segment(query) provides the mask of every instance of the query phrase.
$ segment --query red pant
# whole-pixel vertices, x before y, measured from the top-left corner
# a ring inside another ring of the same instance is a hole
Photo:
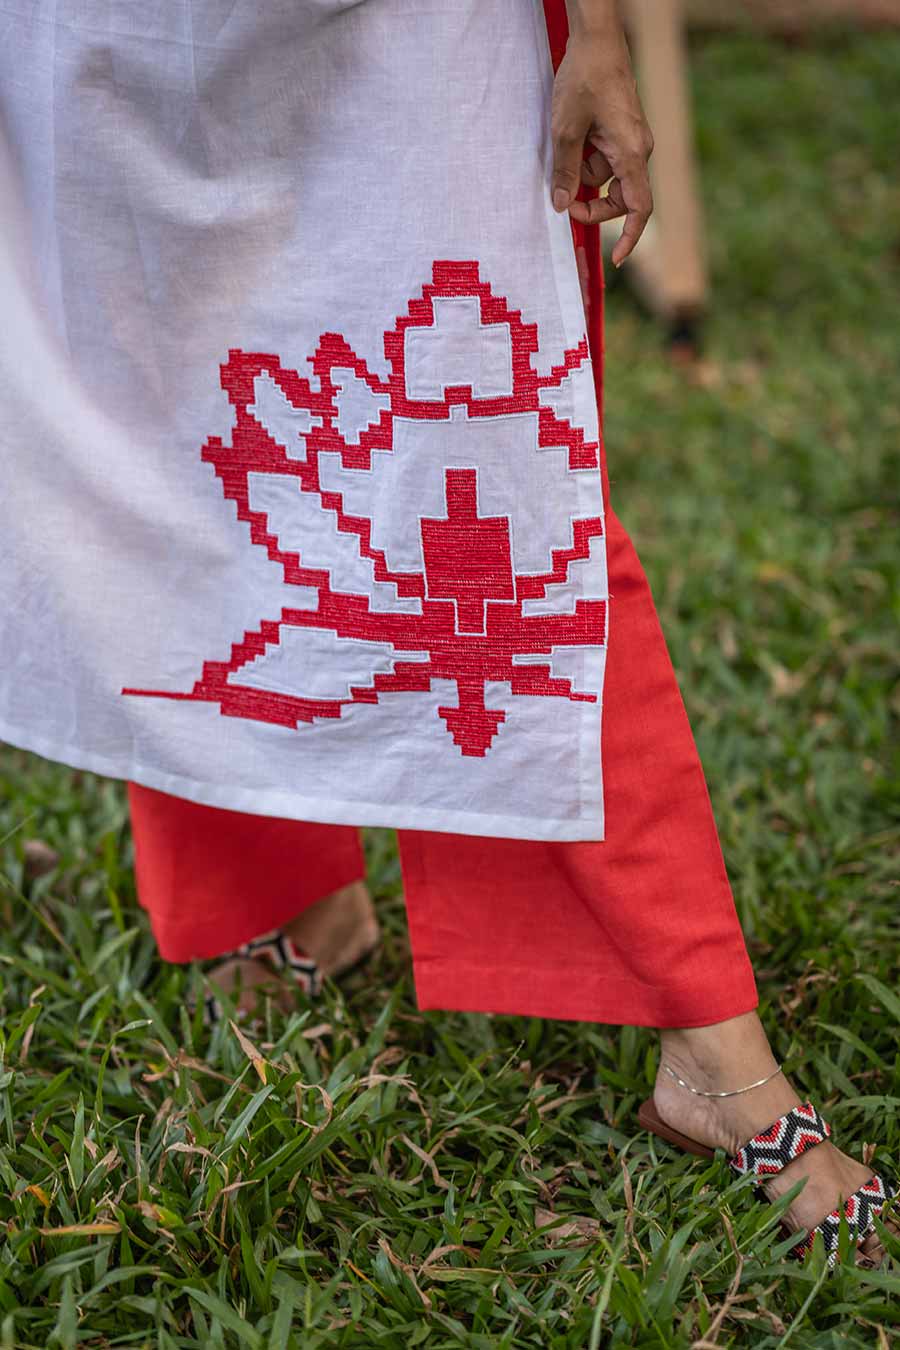
[[[516,1013],[616,1023],[663,1026],[708,1024],[755,1008],[755,985],[735,912],[701,766],[644,574],[628,536],[610,511],[607,536],[610,589],[614,602],[604,698],[603,745],[607,839],[603,842],[553,843],[401,831],[399,837],[419,1007]],[[355,829],[253,816],[202,806],[132,784],[130,789],[139,894],[165,958],[176,962],[216,955],[286,921],[313,902],[364,874],[362,853]]]

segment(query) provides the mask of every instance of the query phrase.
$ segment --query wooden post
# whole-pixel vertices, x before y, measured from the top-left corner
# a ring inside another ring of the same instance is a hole
[[[650,227],[627,265],[632,271],[632,278],[655,311],[674,323],[696,317],[705,307],[708,289],[701,207],[698,195],[682,0],[626,0],[623,9],[636,66],[642,100],[655,138],[655,152],[650,164],[656,209]]]
[[[690,23],[719,27],[747,26],[791,33],[827,22],[853,22],[870,27],[900,25],[900,0],[620,0],[635,63],[642,100],[655,138],[656,147],[651,166],[656,211],[626,267],[628,278],[651,309],[681,332],[705,309],[708,290],[702,216],[695,163],[685,27]],[[615,235],[614,225],[603,231],[606,248],[611,248]]]

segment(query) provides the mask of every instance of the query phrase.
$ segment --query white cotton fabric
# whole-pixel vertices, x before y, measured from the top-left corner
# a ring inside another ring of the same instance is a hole
[[[530,368],[544,378],[584,341],[585,323],[569,224],[550,209],[548,117],[552,75],[540,2],[525,0],[1,0],[0,58],[0,738],[53,759],[223,808],[300,819],[558,840],[604,837],[600,742],[605,626],[584,641],[555,641],[580,602],[607,600],[603,537],[517,611],[551,637],[511,639],[505,665],[589,697],[514,691],[508,677],[486,681],[483,710],[505,715],[483,753],[462,752],[442,711],[458,704],[458,682],[445,677],[379,690],[377,678],[413,683],[436,653],[421,641],[423,604],[459,616],[421,522],[450,520],[451,468],[477,487],[477,526],[439,527],[438,540],[481,538],[522,577],[546,572],[573,541],[574,522],[603,515],[597,464],[572,468],[566,446],[540,446],[536,410],[474,413],[475,400],[509,399],[517,382],[508,323],[488,321],[473,294],[436,295],[427,325],[410,327],[403,348],[406,389],[389,393],[385,338],[433,280],[435,261],[477,262],[478,277],[538,334]],[[268,524],[261,544],[202,450],[214,438],[231,447],[237,413],[219,377],[230,350],[268,354],[321,391],[310,361],[327,333],[344,339],[331,371],[334,416],[296,405],[268,369],[255,377],[250,415],[278,449],[277,472],[263,458],[246,477],[249,510]],[[288,726],[254,713],[226,716],[218,700],[191,696],[209,663],[225,663],[267,621],[275,635],[228,677],[260,713],[328,700],[329,714]],[[540,393],[540,404],[593,445],[599,438],[590,364],[586,359]],[[322,581],[291,582],[272,554],[291,553],[341,595],[361,598],[366,622],[349,636],[324,620]],[[390,572],[427,577],[424,597],[380,577],[350,519],[365,520]],[[319,454],[320,493],[299,489],[313,437],[330,419],[346,449]],[[391,419],[391,442],[362,465],[352,456],[383,417]],[[494,576],[474,588],[517,610]],[[474,566],[475,546],[463,543],[458,567]]]

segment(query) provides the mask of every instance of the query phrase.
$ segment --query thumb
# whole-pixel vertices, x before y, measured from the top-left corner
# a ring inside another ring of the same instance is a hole
[[[559,212],[565,212],[577,196],[581,182],[581,170],[585,140],[584,136],[569,130],[553,134],[554,162],[552,178],[552,200],[554,208]]]

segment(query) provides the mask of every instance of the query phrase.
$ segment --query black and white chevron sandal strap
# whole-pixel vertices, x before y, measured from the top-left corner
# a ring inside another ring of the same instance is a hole
[[[310,996],[316,996],[321,990],[321,976],[317,963],[286,934],[281,930],[277,929],[250,940],[229,953],[229,957],[268,961],[274,969],[289,975]]]
[[[845,1216],[853,1243],[858,1246],[874,1228],[874,1220],[881,1212],[888,1200],[897,1195],[897,1184],[873,1174],[844,1204],[842,1208],[837,1208],[809,1232],[808,1236],[791,1250],[799,1257],[805,1257],[813,1248],[816,1233],[822,1233],[828,1266],[834,1266],[838,1253],[841,1214]]]
[[[811,1148],[828,1139],[832,1130],[810,1101],[784,1114],[770,1126],[745,1143],[728,1161],[733,1170],[740,1175],[767,1176],[777,1174],[791,1162]]]
[[[288,936],[280,930],[273,930],[243,944],[234,950],[220,954],[215,959],[215,965],[231,959],[254,959],[267,961],[274,969],[288,975],[311,997],[317,996],[321,991],[322,978],[317,963]],[[206,992],[203,1002],[203,1020],[206,1025],[212,1027],[219,1023],[225,1016],[221,1002],[211,990]]]

